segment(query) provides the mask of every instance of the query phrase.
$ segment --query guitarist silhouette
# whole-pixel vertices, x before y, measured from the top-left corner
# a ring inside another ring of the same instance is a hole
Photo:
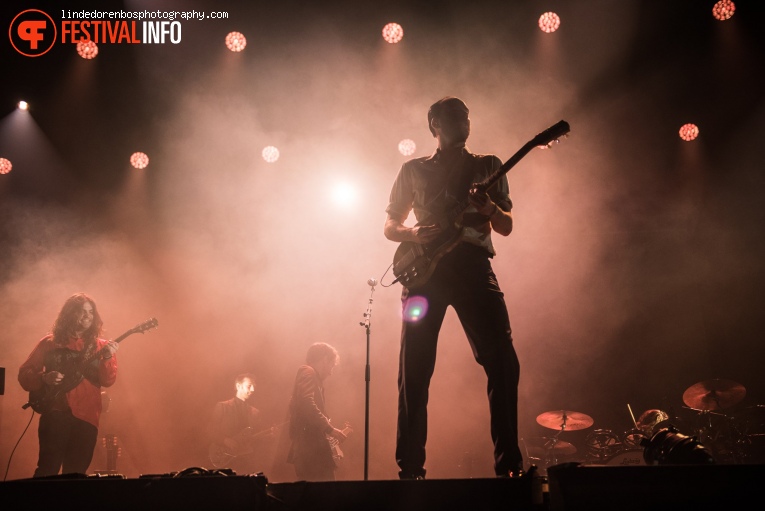
[[[468,107],[457,97],[445,97],[433,104],[428,113],[429,129],[439,145],[432,156],[412,159],[403,164],[392,186],[384,230],[385,237],[400,244],[394,258],[393,273],[402,285],[402,331],[399,373],[399,402],[396,458],[402,480],[425,478],[425,446],[427,434],[427,402],[430,379],[434,370],[438,337],[448,307],[454,307],[475,357],[487,373],[495,472],[498,476],[519,475],[523,469],[517,430],[517,389],[519,378],[519,362],[513,346],[508,311],[490,260],[497,254],[492,242],[492,232],[507,237],[513,230],[512,206],[506,172],[536,145],[547,145],[568,132],[568,124],[562,121],[528,143],[504,165],[497,156],[473,154],[466,146],[471,126]],[[405,222],[412,210],[418,222],[412,227],[406,226]]]

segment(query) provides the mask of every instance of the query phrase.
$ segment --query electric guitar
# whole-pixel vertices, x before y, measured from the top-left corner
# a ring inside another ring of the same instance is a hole
[[[332,452],[333,460],[338,461],[344,458],[344,454],[340,447],[340,441],[336,438],[329,435],[325,435],[328,441]],[[350,435],[353,431],[351,427],[347,421],[343,430],[342,431],[346,436]]]
[[[407,241],[401,242],[394,255],[392,271],[396,278],[392,283],[400,282],[406,288],[415,288],[424,284],[429,280],[441,258],[450,251],[462,240],[464,228],[462,223],[464,213],[469,205],[469,195],[446,209],[435,224],[441,228],[441,234],[434,241],[424,244]],[[535,147],[548,147],[553,142],[569,133],[570,127],[566,121],[562,120],[535,136],[528,142],[491,175],[481,182],[473,184],[471,188],[484,193]]]
[[[222,468],[226,466],[235,458],[253,453],[254,449],[253,441],[258,438],[274,434],[276,427],[271,427],[262,431],[256,432],[253,428],[248,426],[231,438],[234,442],[235,448],[231,448],[220,442],[214,442],[209,445],[208,451],[208,455],[211,462],[216,468]]]
[[[60,371],[64,376],[60,384],[55,386],[43,385],[40,389],[29,392],[29,401],[22,406],[24,410],[31,406],[34,411],[41,414],[51,410],[56,400],[67,392],[75,388],[86,377],[93,381],[97,381],[98,367],[98,359],[103,347],[86,354],[65,348],[56,348],[46,353],[45,364],[46,371]],[[147,331],[158,326],[157,318],[151,318],[120,335],[113,342],[119,343],[130,335]]]

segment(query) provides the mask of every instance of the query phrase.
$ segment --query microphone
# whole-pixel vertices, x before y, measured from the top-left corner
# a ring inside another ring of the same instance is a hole
[[[367,284],[372,287],[376,286],[378,282],[375,278],[371,278],[367,280]]]

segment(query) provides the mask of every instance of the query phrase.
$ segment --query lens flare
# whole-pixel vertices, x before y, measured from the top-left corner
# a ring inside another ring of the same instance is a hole
[[[403,320],[412,323],[417,322],[426,316],[428,309],[428,300],[421,296],[412,296],[407,299],[403,305]]]

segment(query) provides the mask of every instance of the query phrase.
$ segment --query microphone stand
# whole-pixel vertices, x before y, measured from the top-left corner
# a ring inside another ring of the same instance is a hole
[[[372,311],[373,295],[377,279],[371,278],[366,282],[371,288],[370,296],[367,308],[363,316],[365,321],[358,323],[366,329],[366,355],[365,378],[366,387],[365,402],[365,429],[364,460],[364,481],[368,480],[368,463],[369,441],[369,410],[370,388],[370,323]]]

